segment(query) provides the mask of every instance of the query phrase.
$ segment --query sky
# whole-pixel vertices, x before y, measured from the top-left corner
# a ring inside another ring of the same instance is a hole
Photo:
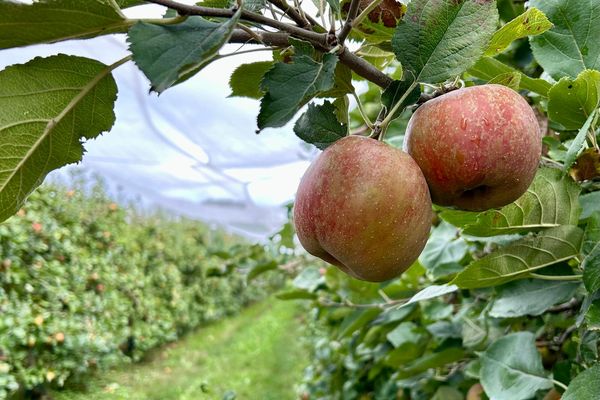
[[[203,220],[253,238],[265,238],[276,231],[286,220],[285,204],[292,201],[301,176],[318,152],[300,141],[292,132],[293,122],[279,129],[265,129],[259,135],[255,134],[259,102],[251,99],[229,97],[228,79],[235,67],[243,63],[270,59],[270,52],[256,52],[220,59],[210,64],[193,78],[160,94],[149,93],[149,82],[132,62],[128,63],[114,71],[119,91],[116,107],[116,122],[111,131],[85,144],[87,152],[82,163],[51,174],[50,179],[64,179],[66,171],[76,170],[96,174],[106,181],[110,190],[119,190],[129,199],[138,199],[146,206],[156,206],[172,212]],[[35,57],[63,53],[93,58],[111,64],[128,54],[125,34],[0,51],[0,70],[8,65],[26,62]],[[165,8],[150,5],[132,8],[125,13],[130,17],[159,17]],[[239,49],[240,45],[227,45],[220,53],[229,53]]]

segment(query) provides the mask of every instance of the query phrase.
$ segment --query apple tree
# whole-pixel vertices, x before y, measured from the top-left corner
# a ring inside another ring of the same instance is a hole
[[[421,255],[400,277],[377,284],[358,281],[313,258],[306,258],[304,267],[280,298],[311,300],[314,360],[307,372],[301,395],[307,398],[348,399],[531,399],[536,398],[593,399],[600,390],[598,351],[600,320],[600,151],[597,140],[600,93],[600,0],[532,0],[528,2],[513,0],[319,0],[309,4],[282,0],[207,0],[191,5],[171,0],[47,0],[25,4],[2,0],[0,4],[0,48],[6,48],[123,33],[127,35],[130,55],[109,65],[85,57],[62,55],[36,59],[0,70],[0,220],[6,219],[16,212],[50,171],[81,160],[84,142],[110,130],[115,118],[113,109],[118,90],[111,71],[133,61],[151,82],[151,90],[160,93],[197,75],[205,65],[247,50],[224,54],[219,50],[230,42],[271,52],[273,60],[240,65],[230,78],[232,94],[260,100],[256,131],[282,127],[293,120],[295,135],[323,150],[353,134],[401,148],[410,116],[453,90],[491,84],[504,85],[522,96],[534,111],[544,139],[536,177],[519,199],[502,207],[472,212],[434,205],[433,229]],[[162,19],[128,19],[121,10],[147,2],[168,7]],[[496,155],[490,150],[478,155],[484,159]],[[443,115],[431,113],[432,124]],[[281,233],[289,238],[290,224]],[[432,149],[438,137],[429,140]]]

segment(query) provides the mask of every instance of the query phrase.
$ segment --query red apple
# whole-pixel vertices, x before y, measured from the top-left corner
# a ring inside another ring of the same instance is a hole
[[[431,226],[432,206],[426,182],[418,166],[409,155],[378,140],[356,136],[349,136],[335,142],[314,160],[303,177],[298,189],[294,211],[294,220],[299,240],[308,252],[338,267],[350,275],[359,279],[376,282],[388,280],[401,274],[417,259],[427,240]]]
[[[523,195],[534,178],[541,157],[542,145],[539,124],[531,107],[518,93],[504,86],[490,84],[460,89],[443,95],[427,102],[415,111],[408,125],[403,147],[415,160],[422,170],[430,189],[433,202],[445,206],[453,206],[462,210],[480,211],[507,205]]]

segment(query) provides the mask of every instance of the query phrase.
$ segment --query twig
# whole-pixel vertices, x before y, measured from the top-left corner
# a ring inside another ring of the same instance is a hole
[[[357,107],[362,118],[366,125],[368,129],[373,129],[373,124],[371,120],[369,118],[364,109],[361,101],[359,97],[356,93],[357,92],[353,91],[352,94],[355,99],[357,103]]]
[[[552,313],[559,313],[565,311],[572,310],[579,307],[581,305],[581,301],[575,298],[573,298],[569,301],[555,306],[548,309],[547,312]]]
[[[287,16],[299,26],[303,28],[309,28],[312,26],[311,22],[300,14],[295,8],[291,6],[284,0],[269,0],[269,3],[273,4],[276,7],[283,11],[285,16]]]
[[[360,0],[352,0],[350,4],[349,9],[346,20],[338,36],[338,43],[343,44],[347,37],[350,33],[352,29],[354,20],[357,16],[360,2]]]
[[[380,4],[382,0],[374,0],[354,19],[352,23],[352,27],[355,27],[359,25],[362,21],[365,18]]]

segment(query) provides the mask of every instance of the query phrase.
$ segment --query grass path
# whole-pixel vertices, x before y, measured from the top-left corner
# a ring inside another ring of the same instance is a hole
[[[241,314],[200,329],[185,338],[158,351],[146,362],[135,365],[128,365],[90,379],[86,392],[69,390],[52,393],[55,400],[78,400],[82,399],[99,400],[111,399],[158,400],[194,400],[223,399],[227,392],[235,393],[235,400],[277,400],[296,399],[294,385],[302,378],[302,370],[307,364],[307,354],[299,338],[301,334],[301,311],[294,303],[269,299],[244,310]]]

